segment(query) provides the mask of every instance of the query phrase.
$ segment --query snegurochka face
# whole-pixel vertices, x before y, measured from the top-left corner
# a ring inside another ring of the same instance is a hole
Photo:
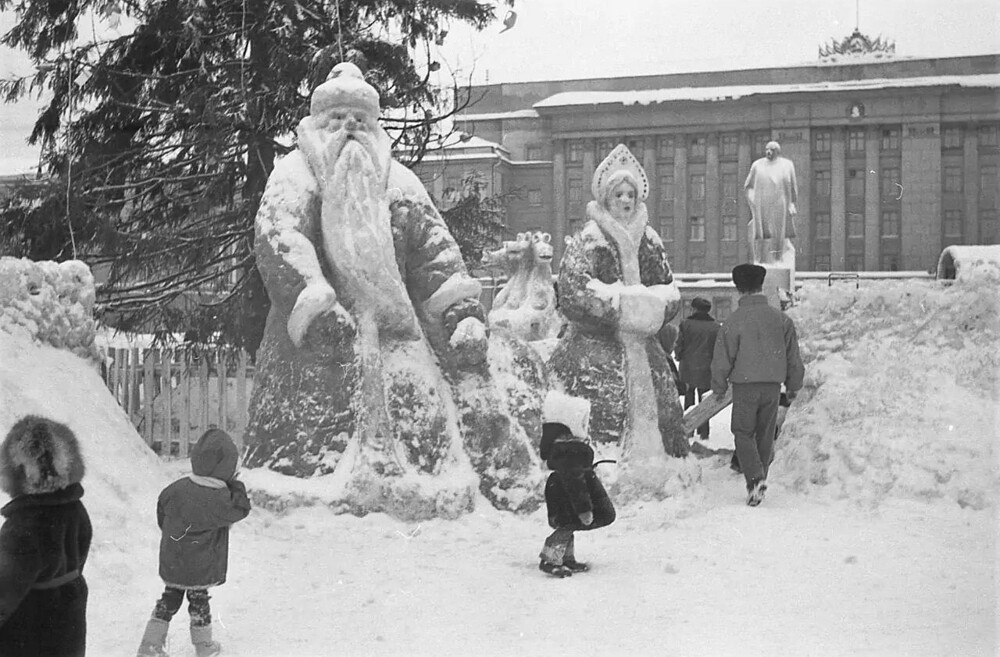
[[[629,182],[623,181],[614,187],[611,193],[609,210],[614,218],[621,220],[629,218],[636,208],[636,198],[637,194],[635,189]]]

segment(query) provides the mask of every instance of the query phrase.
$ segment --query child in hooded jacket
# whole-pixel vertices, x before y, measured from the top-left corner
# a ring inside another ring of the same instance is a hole
[[[545,493],[548,523],[555,530],[545,541],[540,557],[539,570],[560,578],[589,570],[589,564],[575,560],[574,532],[591,530],[610,525],[615,519],[615,508],[594,470],[594,452],[588,444],[575,436],[566,425],[556,422],[543,423],[540,455],[553,471],[546,482]]]
[[[92,539],[92,528],[88,513],[82,503],[84,464],[76,437],[67,426],[38,416],[29,415],[16,422],[0,446],[0,488],[12,498],[0,511],[5,519],[0,531],[0,655],[7,657],[83,657],[86,647],[86,615],[88,588],[82,573]]]
[[[247,516],[251,507],[244,484],[236,479],[239,462],[238,449],[228,434],[219,429],[210,429],[200,437],[190,452],[192,473],[166,487],[159,496],[157,506],[157,521],[160,528],[159,573],[166,589],[156,604],[137,653],[139,657],[163,657],[167,655],[165,645],[169,624],[187,595],[190,620],[190,635],[198,657],[207,657],[221,652],[221,645],[213,639],[208,589],[226,582],[228,561],[229,527]]]

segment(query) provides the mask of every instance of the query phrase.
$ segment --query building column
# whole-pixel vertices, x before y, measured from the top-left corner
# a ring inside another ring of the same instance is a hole
[[[721,263],[720,247],[721,223],[719,141],[718,133],[713,133],[706,135],[706,163],[705,186],[706,193],[705,202],[705,266],[707,271],[718,271]]]
[[[903,124],[901,140],[901,183],[903,187],[901,203],[901,269],[928,270],[935,266],[942,250],[942,182],[940,126],[938,122]]]
[[[582,167],[583,185],[583,194],[584,196],[583,207],[586,208],[587,203],[597,163],[596,159],[597,139],[582,140],[585,145],[583,153]],[[585,217],[580,217],[581,221]]]
[[[674,166],[674,262],[672,264],[675,271],[689,271],[687,251],[688,192],[687,153],[686,145],[681,134],[675,149]]]
[[[830,259],[832,271],[843,270],[845,266],[846,236],[846,195],[845,180],[846,172],[845,157],[846,145],[845,141],[846,133],[843,127],[834,127],[832,131],[831,158],[831,209],[830,213],[831,227],[831,250]]]
[[[750,136],[749,132],[740,132],[737,158],[737,180],[738,188],[737,192],[738,224],[738,250],[740,262],[752,262],[752,255],[748,225],[751,219],[751,213],[744,186],[752,164]]]
[[[658,176],[656,164],[655,137],[645,137],[643,140],[643,149],[642,153],[636,155],[641,162],[649,183],[649,195],[646,201],[647,211],[649,218],[649,223],[656,226],[656,232],[659,233],[657,218],[657,204],[659,200],[659,191],[654,186],[658,180]]]
[[[868,126],[865,137],[865,229],[864,242],[865,246],[864,261],[864,271],[877,271],[880,266],[879,260],[880,248],[880,191],[879,159],[880,135],[878,126]]]
[[[565,149],[566,144],[565,140],[555,140],[553,144],[552,170],[552,179],[553,183],[552,196],[554,208],[552,230],[554,253],[553,269],[558,272],[558,264],[564,249],[568,223],[567,216]]]
[[[965,124],[964,129],[964,135],[963,190],[963,244],[980,244],[979,225],[979,186],[978,137],[975,125]]]

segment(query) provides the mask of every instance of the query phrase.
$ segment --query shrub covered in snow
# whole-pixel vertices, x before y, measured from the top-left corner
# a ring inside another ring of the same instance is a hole
[[[34,341],[70,351],[86,359],[96,361],[101,357],[95,343],[95,322],[93,316],[95,297],[94,279],[88,267],[83,263],[76,260],[59,263],[50,261],[34,262],[28,259],[1,257],[0,262],[0,331],[27,337]]]

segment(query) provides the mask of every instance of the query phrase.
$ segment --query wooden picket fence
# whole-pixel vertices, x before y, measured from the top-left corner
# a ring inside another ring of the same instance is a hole
[[[226,430],[241,447],[248,420],[248,407],[254,371],[248,355],[245,351],[221,347],[186,346],[175,348],[108,348],[108,358],[101,372],[106,384],[145,441],[160,455],[187,457],[190,447],[207,429],[217,427]]]

